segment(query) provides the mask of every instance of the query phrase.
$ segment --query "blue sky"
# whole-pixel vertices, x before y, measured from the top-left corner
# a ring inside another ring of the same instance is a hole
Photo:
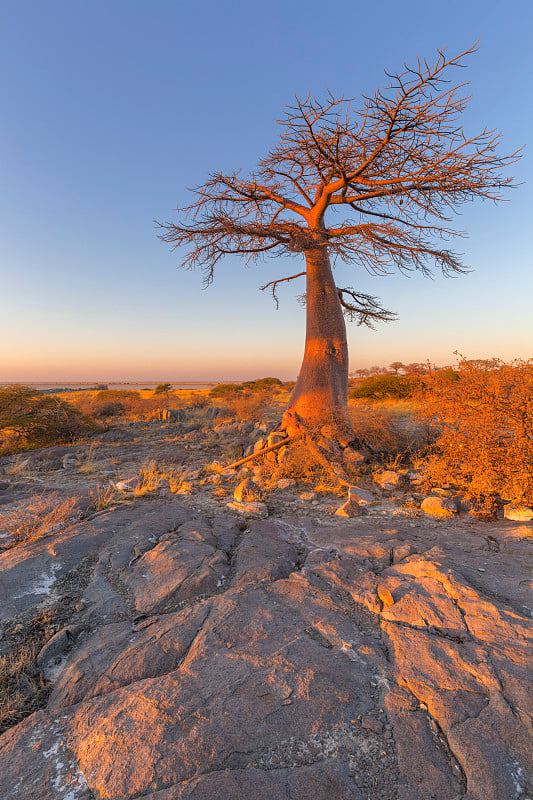
[[[372,332],[352,325],[348,334],[351,369],[400,360],[452,363],[456,348],[469,357],[533,357],[531,226],[533,218],[531,195],[531,39],[533,7],[529,0],[505,3],[382,1],[374,12],[368,3],[342,0],[330,6],[310,0],[235,3],[116,0],[25,2],[1,0],[0,51],[2,122],[0,129],[2,201],[0,220],[0,380],[175,380],[296,375],[303,351],[305,312],[294,297],[302,289],[293,284],[281,290],[280,310],[257,287],[295,265],[280,258],[246,269],[236,258],[220,263],[214,284],[204,291],[199,274],[178,269],[180,254],[159,241],[153,219],[172,220],[172,209],[188,202],[188,188],[202,183],[210,170],[249,170],[277,138],[276,120],[295,94],[322,94],[326,87],[352,97],[385,84],[384,68],[395,71],[418,54],[432,58],[438,46],[459,53],[481,36],[480,51],[468,58],[469,68],[460,76],[469,80],[472,100],[463,120],[466,131],[475,132],[485,126],[502,129],[505,153],[526,145],[525,155],[512,171],[522,186],[508,193],[507,204],[478,203],[463,207],[455,224],[470,236],[455,243],[473,272],[453,279],[394,276],[373,277],[341,267],[339,280],[380,296],[401,318]]]

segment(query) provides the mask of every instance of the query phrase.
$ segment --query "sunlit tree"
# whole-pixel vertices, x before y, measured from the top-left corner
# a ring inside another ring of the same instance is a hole
[[[459,120],[468,100],[464,93],[465,84],[453,79],[474,47],[455,57],[438,50],[434,61],[419,60],[388,76],[388,86],[356,101],[328,93],[324,99],[298,97],[279,122],[279,142],[260,161],[252,174],[215,172],[196,191],[192,205],[178,209],[178,221],[164,224],[161,239],[182,250],[182,266],[203,268],[206,285],[212,281],[218,263],[227,255],[241,255],[247,262],[278,255],[296,256],[298,268],[264,283],[276,300],[279,284],[306,278],[305,294],[307,322],[303,361],[283,424],[313,426],[332,416],[342,420],[347,402],[348,362],[345,316],[365,326],[395,318],[393,313],[382,307],[377,299],[357,288],[357,271],[379,274],[417,270],[427,274],[435,267],[446,275],[465,271],[460,259],[443,241],[456,233],[449,224],[452,213],[465,202],[478,198],[500,200],[502,190],[511,185],[511,179],[500,171],[519,156],[498,154],[500,133],[485,129],[472,135],[464,132]],[[346,262],[355,268],[354,286],[337,286],[332,272],[336,262]],[[279,260],[270,263],[278,269]]]

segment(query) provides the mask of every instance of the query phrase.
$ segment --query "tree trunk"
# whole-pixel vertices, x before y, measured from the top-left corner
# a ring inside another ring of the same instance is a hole
[[[348,374],[348,355],[345,323],[334,279],[327,249],[324,247],[305,251],[307,271],[306,304],[307,312],[305,350],[298,378],[289,402],[288,410],[295,412],[306,424],[314,427],[332,421],[339,421],[344,418],[347,402]]]

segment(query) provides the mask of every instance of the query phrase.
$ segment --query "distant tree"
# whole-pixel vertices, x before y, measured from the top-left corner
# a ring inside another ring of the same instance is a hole
[[[170,383],[162,383],[158,385],[157,385],[154,390],[154,395],[168,394],[171,389],[172,388]]]
[[[188,248],[181,266],[202,268],[206,285],[212,282],[217,264],[227,255],[241,255],[247,262],[284,254],[305,260],[289,275],[272,279],[261,288],[271,290],[276,303],[278,285],[306,276],[307,331],[303,363],[281,427],[316,425],[335,417],[342,423],[347,402],[348,354],[344,316],[365,325],[392,320],[395,315],[381,306],[376,298],[350,286],[336,287],[331,262],[342,261],[375,274],[416,270],[428,275],[434,265],[446,275],[465,271],[457,255],[440,242],[456,232],[448,224],[451,213],[464,203],[478,198],[501,200],[501,190],[513,184],[500,170],[519,157],[498,154],[500,134],[485,129],[474,135],[464,133],[459,121],[468,99],[462,92],[464,84],[449,82],[448,73],[464,65],[464,57],[476,50],[475,46],[453,58],[438,50],[434,63],[417,59],[415,66],[389,75],[389,87],[363,97],[358,108],[351,101],[328,92],[324,101],[308,96],[288,108],[281,122],[280,142],[260,160],[257,169],[247,177],[238,172],[214,172],[196,191],[192,205],[178,209],[178,221],[162,224],[162,240],[176,247]]]
[[[395,375],[397,375],[400,369],[404,369],[405,368],[403,363],[398,361],[394,361],[396,362],[392,362],[389,366],[389,369],[393,371]]]
[[[422,375],[427,374],[428,370],[427,364],[420,362],[413,362],[404,366],[407,374],[410,375],[414,374],[417,375]]]

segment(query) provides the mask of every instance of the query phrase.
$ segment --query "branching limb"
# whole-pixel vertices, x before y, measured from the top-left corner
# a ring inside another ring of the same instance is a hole
[[[351,287],[337,288],[340,302],[344,312],[348,318],[358,324],[373,328],[374,323],[379,321],[384,322],[394,321],[398,317],[395,313],[382,307],[379,303],[376,297],[362,292],[357,292]]]
[[[279,299],[276,293],[276,290],[279,283],[291,281],[295,279],[306,275],[306,270],[293,275],[279,279],[274,280],[269,282],[263,286],[260,287],[262,291],[267,290],[265,289],[270,288],[272,293],[273,298],[276,304],[276,308],[280,307],[279,306]]]

